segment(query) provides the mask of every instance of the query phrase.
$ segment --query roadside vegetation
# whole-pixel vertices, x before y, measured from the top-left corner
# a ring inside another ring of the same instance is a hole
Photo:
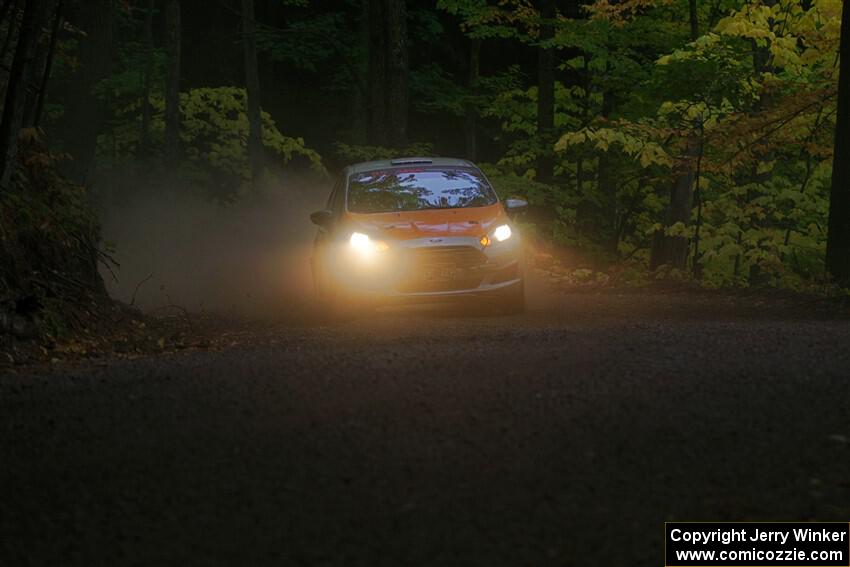
[[[311,0],[0,0],[0,335],[57,337],[112,308],[100,276],[118,270],[99,234],[98,209],[102,203],[140,190],[163,200],[180,191],[223,206],[288,190],[283,173],[297,171],[325,177],[347,162],[403,155],[463,156],[480,163],[501,195],[526,198],[532,205],[522,222],[535,241],[537,266],[557,283],[579,287],[639,286],[662,280],[708,287],[766,287],[842,294],[850,280],[850,35],[850,18],[839,0],[642,0],[567,2],[552,0],[349,0],[338,2]]]

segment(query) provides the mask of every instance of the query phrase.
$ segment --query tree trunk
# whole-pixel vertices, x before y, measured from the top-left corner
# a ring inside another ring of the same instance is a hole
[[[618,221],[619,215],[617,209],[617,181],[616,176],[612,171],[616,160],[611,160],[607,151],[603,151],[599,155],[597,167],[597,177],[599,193],[603,203],[602,214],[604,221],[603,227],[606,231],[606,249],[613,255],[618,254],[619,242],[622,231],[622,225]],[[608,91],[602,91],[601,115],[607,121],[613,112],[615,103],[613,94]],[[588,75],[584,90],[588,95],[591,91],[591,78],[587,70]]]
[[[0,47],[0,63],[5,62],[9,47],[10,47],[15,36],[17,26],[18,12],[18,0],[5,0],[0,15],[0,20],[7,21],[7,26],[6,33],[3,39],[2,47]]]
[[[699,36],[699,26],[697,6],[697,0],[688,0],[689,10],[690,34],[690,40],[695,41]]]
[[[369,133],[368,93],[365,93],[362,87],[366,82],[364,78],[368,68],[369,38],[369,0],[360,0],[360,11],[357,29],[357,47],[355,51],[356,57],[352,74],[358,74],[351,79],[358,81],[358,88],[351,89],[350,108],[352,131],[352,141],[356,144],[360,145],[368,143]]]
[[[555,56],[554,51],[551,47],[541,44],[538,48],[538,95],[537,118],[537,131],[541,147],[541,152],[537,161],[537,179],[544,182],[550,182],[554,173],[554,157],[553,153],[554,135],[554,98],[555,76]],[[540,44],[550,41],[554,36],[554,29],[555,7],[554,0],[538,0],[541,17],[543,21],[540,27]]]
[[[386,74],[386,41],[384,21],[384,0],[368,0],[369,4],[369,93],[370,97],[369,106],[369,143],[375,145],[386,145],[387,135],[386,128],[385,95],[387,79]]]
[[[685,152],[686,158],[678,169],[678,173],[670,192],[670,202],[664,224],[665,228],[680,222],[686,226],[689,226],[693,199],[692,188],[694,174],[691,159],[696,155],[697,147],[695,136],[688,139],[688,147]],[[654,234],[651,250],[650,269],[654,270],[661,265],[668,265],[682,270],[686,269],[689,246],[689,241],[687,237],[666,235],[663,229]]]
[[[408,54],[407,21],[405,0],[386,0],[385,8],[387,51],[387,75],[386,106],[388,141],[391,146],[398,148],[403,147],[407,142],[408,102],[408,77],[409,73]]]
[[[702,171],[701,166],[704,150],[704,145],[703,132],[701,129],[700,134],[698,154],[696,164],[694,181],[693,198],[696,202],[696,215],[693,240],[694,250],[692,263],[693,275],[696,279],[702,279],[702,256],[700,248],[701,236],[701,229],[703,221],[703,197],[701,187],[701,175]]]
[[[34,46],[31,59],[27,66],[26,85],[26,103],[21,127],[25,128],[33,126],[35,111],[40,95],[41,84],[44,80],[44,70],[48,60],[50,41],[44,42],[42,26],[45,23],[39,15]],[[53,7],[53,0],[43,0],[35,4],[40,7],[45,17]]]
[[[52,30],[41,81],[36,102],[31,121],[32,125],[37,127],[40,123],[43,111],[44,101],[47,95],[47,89],[50,78],[58,40],[58,36],[64,22],[63,9],[63,0],[58,0],[55,11]]]
[[[39,2],[35,0],[30,0],[25,3],[16,47],[9,74],[0,124],[0,190],[4,190],[8,187],[17,164],[17,154],[18,136],[23,122],[27,96],[27,86],[28,72],[41,26]]]
[[[165,15],[166,23],[166,48],[168,55],[168,62],[166,84],[165,132],[164,147],[165,163],[173,165],[179,161],[180,153],[180,127],[181,123],[180,110],[181,47],[181,9],[180,0],[167,0]]]
[[[150,136],[150,126],[152,114],[152,110],[150,102],[151,81],[153,72],[153,39],[152,34],[153,20],[153,16],[155,5],[155,0],[148,0],[146,8],[143,43],[144,49],[143,88],[141,100],[142,114],[140,129],[139,146],[139,154],[144,157],[148,157],[152,152]]]
[[[0,3],[0,19],[5,20],[7,16],[7,13],[13,4],[13,0],[3,0]]]
[[[76,9],[68,18],[75,26],[85,31],[85,36],[79,37],[79,67],[68,88],[66,107],[60,127],[62,140],[75,159],[69,165],[71,177],[80,182],[85,182],[96,153],[98,135],[109,116],[108,105],[93,94],[94,87],[111,73],[113,60],[115,55],[113,17],[114,0],[88,0],[72,4]]]
[[[406,5],[404,0],[369,0],[368,18],[369,42],[369,125],[368,140],[371,145],[401,147],[407,144],[407,133],[409,98],[409,71]]]
[[[465,137],[466,155],[467,159],[474,161],[477,159],[477,122],[478,114],[476,104],[471,100],[466,104],[465,131]],[[471,39],[469,43],[469,63],[468,82],[467,86],[470,97],[474,95],[479,77],[480,69],[480,59],[481,39]]]
[[[247,101],[247,115],[249,124],[248,151],[253,187],[257,189],[262,179],[264,168],[264,163],[262,133],[262,123],[260,97],[261,96],[258,69],[255,28],[254,0],[242,0],[242,17],[243,47]]]
[[[9,23],[7,30],[7,34],[11,33],[13,25],[12,19],[9,15],[11,10],[12,12],[15,8],[15,4],[14,0],[3,0],[0,3],[0,21],[8,21]]]
[[[665,228],[679,222],[689,226],[693,199],[693,186],[694,173],[691,163],[696,156],[698,143],[692,134],[687,143],[687,148],[685,152],[685,161],[679,169],[677,177],[671,190],[670,203],[665,221]],[[662,229],[654,234],[651,250],[650,267],[653,270],[662,265],[670,265],[681,270],[687,267],[689,241],[686,237],[666,235]],[[699,36],[699,27],[697,5],[697,0],[689,0],[690,39],[694,42]]]
[[[840,59],[836,126],[830,200],[826,257],[826,268],[836,281],[845,286],[850,285],[850,6],[845,2],[842,16],[839,53]]]

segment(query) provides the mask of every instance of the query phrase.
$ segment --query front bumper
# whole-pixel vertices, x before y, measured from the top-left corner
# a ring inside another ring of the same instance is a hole
[[[362,298],[426,301],[468,296],[493,296],[513,293],[522,286],[523,274],[522,246],[518,234],[508,240],[483,247],[475,237],[460,237],[424,238],[393,242],[388,251],[365,258],[357,255],[345,244],[338,245],[328,254],[325,272],[337,293]]]

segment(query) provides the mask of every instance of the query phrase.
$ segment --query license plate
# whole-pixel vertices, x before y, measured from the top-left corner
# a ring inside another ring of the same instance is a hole
[[[456,278],[456,269],[454,265],[436,265],[434,266],[428,266],[422,270],[422,279],[429,282],[440,281],[450,281]]]

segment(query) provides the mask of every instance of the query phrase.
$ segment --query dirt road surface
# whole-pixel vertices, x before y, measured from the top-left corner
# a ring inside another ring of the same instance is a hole
[[[334,324],[307,321],[264,324],[252,340],[225,349],[27,369],[0,377],[0,565],[506,565],[662,565],[664,520],[848,520],[850,516],[850,323],[843,314],[802,304],[791,307],[752,300],[656,294],[574,294],[535,305],[523,316],[507,317],[432,308],[383,311],[362,319]]]

